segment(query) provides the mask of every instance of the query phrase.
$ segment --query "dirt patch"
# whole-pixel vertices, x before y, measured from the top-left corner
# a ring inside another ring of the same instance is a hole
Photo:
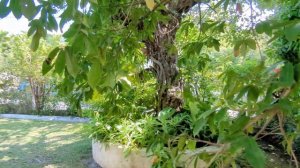
[[[86,166],[86,168],[103,168],[97,164],[94,160],[91,154],[88,158],[82,158],[81,160],[82,164]]]
[[[260,141],[259,144],[264,151],[265,151],[267,158],[267,163],[266,168],[291,168],[295,166],[291,160],[290,156],[281,149],[272,145],[267,143],[268,142]]]
[[[52,159],[49,157],[37,156],[31,160],[30,159],[30,163],[32,163],[36,164],[41,165],[51,162]]]

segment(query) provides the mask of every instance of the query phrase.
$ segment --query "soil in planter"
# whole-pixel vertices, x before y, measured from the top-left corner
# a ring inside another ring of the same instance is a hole
[[[266,162],[266,168],[291,168],[295,167],[292,161],[291,160],[290,156],[286,154],[283,150],[268,143],[263,141],[260,141],[259,144],[264,151],[265,151],[267,159]]]

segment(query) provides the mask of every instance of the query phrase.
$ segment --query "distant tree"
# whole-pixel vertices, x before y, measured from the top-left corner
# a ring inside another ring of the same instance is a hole
[[[2,33],[3,39],[7,40],[1,40],[0,44],[2,52],[0,54],[0,58],[1,62],[0,66],[1,72],[16,76],[22,80],[26,80],[29,84],[32,96],[32,105],[34,110],[41,111],[43,108],[48,91],[50,90],[49,85],[50,76],[43,76],[42,71],[42,65],[45,58],[48,54],[49,50],[53,49],[53,45],[59,45],[60,37],[50,36],[46,39],[41,41],[40,48],[34,53],[30,48],[30,40],[25,34],[19,35],[9,35],[5,33]]]

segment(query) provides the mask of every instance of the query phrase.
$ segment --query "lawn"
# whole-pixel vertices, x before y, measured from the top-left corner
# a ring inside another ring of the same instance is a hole
[[[87,138],[88,136],[84,128],[84,124],[75,123],[52,122],[36,121],[24,120],[0,119],[0,168],[82,168],[95,166],[91,158],[91,140]]]

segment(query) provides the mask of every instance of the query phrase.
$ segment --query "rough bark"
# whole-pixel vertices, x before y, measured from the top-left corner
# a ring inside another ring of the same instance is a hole
[[[169,49],[174,46],[175,36],[180,24],[182,18],[182,14],[188,11],[192,6],[197,3],[193,0],[182,0],[180,1],[170,1],[165,4],[168,11],[161,11],[166,15],[168,15],[170,19],[168,23],[158,23],[156,32],[154,34],[154,38],[151,40],[144,40],[146,48],[145,54],[152,63],[153,68],[154,68],[158,84],[157,103],[156,111],[159,111],[166,107],[171,107],[179,111],[182,109],[183,99],[181,94],[182,88],[182,82],[177,78],[179,71],[177,65],[178,53],[173,50]]]
[[[32,95],[32,103],[33,109],[39,112],[40,111],[44,108],[45,96],[45,86],[44,82],[40,82],[36,80],[32,79],[34,78],[29,77],[29,81],[31,89]]]

